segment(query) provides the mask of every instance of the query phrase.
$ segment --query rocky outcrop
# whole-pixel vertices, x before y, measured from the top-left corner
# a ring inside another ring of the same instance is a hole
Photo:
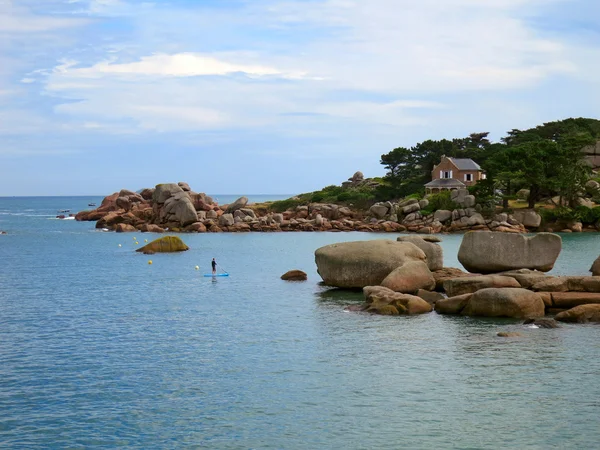
[[[411,242],[422,250],[427,255],[427,265],[430,271],[435,271],[443,269],[443,248],[437,243],[428,241],[419,236],[402,236],[397,238],[397,241],[402,242]]]
[[[378,285],[395,269],[410,261],[420,261],[425,262],[426,257],[423,251],[411,243],[387,240],[365,241],[349,242],[334,244],[319,248],[315,252],[315,260],[319,274],[326,285],[343,288],[360,288]]]
[[[175,236],[166,236],[161,238],[160,238],[153,241],[141,248],[135,251],[146,254],[179,252],[188,250],[189,248],[179,237]]]
[[[579,323],[600,323],[600,304],[585,304],[560,313],[556,315],[555,320],[562,322]]]
[[[436,282],[435,291],[443,291],[444,289],[443,283],[447,280],[464,277],[472,277],[476,274],[467,273],[457,268],[453,268],[445,267],[441,269],[431,272]]]
[[[536,212],[532,210],[515,210],[512,215],[514,219],[521,223],[528,229],[536,229],[540,227],[542,220],[541,216]]]
[[[549,233],[539,233],[532,237],[521,235],[490,232],[469,232],[464,235],[458,255],[459,262],[470,272],[485,273],[495,273],[525,268],[546,272],[552,269],[561,249],[562,242],[560,236]]]
[[[493,317],[530,318],[543,317],[545,313],[545,305],[540,295],[531,291],[520,288],[491,288],[478,291],[474,293],[460,314],[466,316]]]
[[[287,281],[306,281],[307,279],[307,274],[304,272],[300,270],[290,270],[281,276],[281,279]]]
[[[415,294],[419,289],[430,290],[435,289],[435,281],[431,272],[425,262],[420,261],[408,261],[395,269],[381,282],[381,286],[385,287],[395,292]]]
[[[432,311],[432,306],[424,300],[416,296],[398,293],[381,286],[368,286],[363,289],[363,293],[367,302],[354,310],[369,312],[373,314],[388,315],[415,315],[428,313]]]
[[[226,207],[225,212],[228,213],[233,213],[238,210],[245,208],[248,203],[248,198],[244,196],[239,198],[231,204]]]

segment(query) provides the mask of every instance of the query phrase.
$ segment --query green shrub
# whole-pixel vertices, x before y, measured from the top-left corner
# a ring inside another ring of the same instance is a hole
[[[291,209],[306,203],[301,200],[294,198],[290,198],[290,199],[275,201],[270,204],[269,207],[270,210],[278,213],[283,212],[289,209]]]
[[[428,195],[429,204],[427,208],[425,208],[426,211],[430,211],[430,213],[439,210],[450,210],[450,211],[460,208],[457,204],[451,200],[451,191],[442,191],[441,193]]]

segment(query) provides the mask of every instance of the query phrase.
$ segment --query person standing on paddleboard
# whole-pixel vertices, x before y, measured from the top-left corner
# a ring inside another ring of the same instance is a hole
[[[217,264],[215,260],[215,258],[213,258],[211,263],[212,267],[212,274],[215,275],[216,273],[216,268]]]

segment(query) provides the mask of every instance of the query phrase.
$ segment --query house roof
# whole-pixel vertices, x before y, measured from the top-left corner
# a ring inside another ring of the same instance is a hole
[[[480,171],[482,170],[480,166],[471,159],[465,158],[447,158],[460,170],[471,170]]]
[[[425,184],[425,187],[430,188],[463,188],[467,186],[459,180],[452,178],[448,179],[437,179]]]

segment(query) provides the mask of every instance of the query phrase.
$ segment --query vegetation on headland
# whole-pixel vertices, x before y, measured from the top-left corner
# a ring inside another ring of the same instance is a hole
[[[380,162],[386,170],[385,176],[368,185],[352,186],[329,186],[320,190],[269,204],[269,210],[280,212],[292,207],[314,203],[333,203],[365,208],[376,202],[412,197],[420,198],[424,196],[424,185],[431,180],[431,172],[443,156],[472,159],[478,163],[488,176],[469,189],[478,199],[479,204],[493,208],[500,204],[507,210],[519,191],[527,192],[526,206],[533,209],[543,199],[559,198],[558,204],[549,206],[553,212],[543,212],[544,220],[579,220],[585,223],[598,223],[598,208],[578,207],[577,202],[589,179],[600,180],[586,161],[582,149],[600,140],[600,120],[585,118],[570,118],[562,121],[551,122],[526,130],[513,129],[498,142],[490,142],[487,132],[473,133],[464,138],[427,140],[409,148],[399,147],[381,156]],[[430,203],[426,210],[452,209],[452,202],[448,193],[427,196]],[[600,204],[600,192],[592,200]]]

